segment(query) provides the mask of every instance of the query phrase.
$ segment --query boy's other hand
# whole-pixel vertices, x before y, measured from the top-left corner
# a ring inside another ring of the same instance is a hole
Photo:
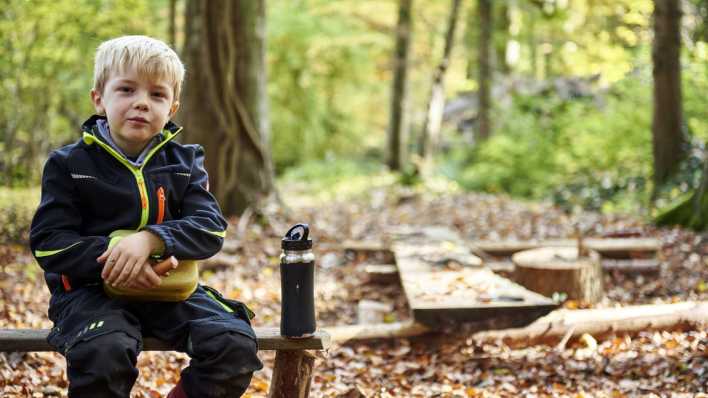
[[[130,235],[122,239],[114,246],[108,249],[97,258],[97,262],[105,264],[101,276],[107,283],[113,286],[120,286],[126,283],[134,280],[141,271],[149,256],[153,252],[159,249],[162,243],[159,237],[147,231],[142,231]]]
[[[136,277],[130,281],[124,283],[122,287],[134,288],[135,289],[150,289],[159,286],[161,283],[161,279],[159,275],[155,272],[151,263],[149,262],[144,262],[140,267],[140,269]]]
[[[173,256],[172,256],[158,263],[152,265],[152,268],[158,276],[169,276],[169,272],[177,267],[179,263],[177,259]]]

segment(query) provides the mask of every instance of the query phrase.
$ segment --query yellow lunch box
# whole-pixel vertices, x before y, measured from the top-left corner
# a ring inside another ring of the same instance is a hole
[[[114,287],[109,285],[104,282],[103,286],[106,293],[109,297],[135,301],[160,301],[173,302],[182,301],[186,299],[196,290],[199,278],[198,271],[198,264],[196,260],[187,260],[179,259],[178,267],[170,272],[169,276],[163,277],[160,285],[154,288],[148,289],[139,289]],[[137,232],[132,230],[117,230],[109,235],[110,238],[119,237],[124,237]],[[109,247],[118,242],[117,240],[113,240]]]

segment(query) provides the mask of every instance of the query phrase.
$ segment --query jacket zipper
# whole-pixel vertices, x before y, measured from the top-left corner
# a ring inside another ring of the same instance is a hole
[[[156,224],[160,224],[164,221],[165,207],[166,199],[165,192],[164,188],[160,185],[157,190],[158,207],[158,211],[157,215]]]
[[[143,173],[144,168],[152,157],[159,149],[177,136],[182,131],[182,127],[174,133],[168,136],[159,144],[150,151],[139,168],[134,166],[129,163],[111,147],[98,139],[92,134],[85,131],[83,135],[84,141],[88,144],[95,142],[118,160],[122,164],[129,169],[136,179],[138,189],[141,203],[141,211],[139,227],[135,229],[141,230],[147,224],[149,213],[149,204],[148,193],[145,184]]]

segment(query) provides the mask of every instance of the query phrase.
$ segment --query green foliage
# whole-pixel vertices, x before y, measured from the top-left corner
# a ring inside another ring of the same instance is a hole
[[[349,15],[346,8],[328,1],[288,1],[275,2],[269,9],[269,93],[271,109],[273,156],[277,171],[313,159],[322,159],[327,156],[346,154],[350,156],[360,154],[366,147],[372,124],[380,123],[384,113],[369,99],[383,96],[389,88],[376,83],[377,66],[372,59],[389,56],[390,38],[370,29]]]
[[[616,83],[604,96],[603,105],[587,98],[563,102],[554,94],[538,97],[516,96],[510,109],[496,109],[495,134],[473,151],[459,150],[453,152],[442,170],[468,189],[510,193],[514,196],[532,198],[552,198],[554,202],[568,209],[579,207],[607,211],[636,211],[647,207],[651,188],[652,163],[651,134],[652,102],[651,76],[647,67]],[[701,147],[707,133],[704,126],[708,101],[704,94],[708,88],[705,74],[684,74],[684,113],[697,150]],[[702,161],[700,151],[693,151],[663,196],[669,201],[698,186]]]
[[[374,187],[392,185],[395,181],[395,176],[384,169],[383,165],[369,160],[357,160],[330,158],[326,160],[311,160],[290,168],[279,177],[279,184],[287,189],[283,193],[283,200],[288,204],[297,204],[301,199],[311,204],[359,196]]]
[[[608,199],[615,198],[619,193],[632,194],[644,194],[651,167],[650,115],[651,103],[650,88],[639,77],[627,78],[607,93],[606,104],[600,106],[590,99],[563,101],[552,93],[544,98],[516,96],[511,109],[497,109],[495,135],[481,145],[465,160],[471,163],[456,176],[465,188],[496,192],[507,192],[517,196],[535,198],[553,197],[556,202],[567,207],[581,206],[598,209],[603,207]]]
[[[79,124],[92,113],[89,98],[92,81],[93,54],[98,44],[106,39],[123,34],[150,34],[159,36],[158,15],[153,15],[152,7],[157,1],[66,0],[31,2],[20,0],[6,0],[0,10],[0,86],[4,95],[0,96],[0,171],[0,184],[23,185],[37,181],[45,155],[50,149],[78,139]]]
[[[0,244],[15,243],[26,243],[28,240],[31,221],[37,206],[39,202],[40,192],[39,188],[18,188],[12,189],[0,187]]]

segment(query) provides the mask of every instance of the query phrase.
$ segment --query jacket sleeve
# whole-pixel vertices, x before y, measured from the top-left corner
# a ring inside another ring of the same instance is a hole
[[[165,244],[165,251],[162,256],[174,256],[179,259],[204,259],[213,256],[221,249],[225,235],[227,223],[214,196],[207,190],[208,184],[208,176],[204,166],[204,152],[202,147],[198,145],[190,175],[190,180],[182,201],[181,218],[172,220],[167,220],[160,224],[147,225],[144,229],[154,233],[160,237]]]
[[[56,152],[52,152],[45,164],[42,179],[40,204],[33,218],[30,233],[30,246],[33,254],[42,268],[47,272],[63,274],[71,279],[90,280],[101,280],[100,274],[103,266],[95,260],[107,247],[109,238],[102,236],[80,236],[82,218],[79,205],[77,201],[78,196],[74,183],[62,157]]]

